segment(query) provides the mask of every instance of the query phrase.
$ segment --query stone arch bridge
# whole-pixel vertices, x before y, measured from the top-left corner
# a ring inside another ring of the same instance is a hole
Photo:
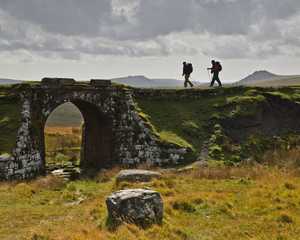
[[[12,152],[12,156],[4,161],[0,162],[0,179],[28,179],[45,173],[45,152],[44,129],[45,124],[48,117],[55,108],[64,103],[70,102],[77,106],[82,114],[84,121],[81,156],[81,163],[83,168],[88,168],[97,169],[106,168],[114,164],[120,164],[133,165],[144,162],[160,165],[166,163],[177,162],[182,159],[186,149],[179,148],[174,145],[161,142],[142,119],[137,112],[133,97],[132,91],[121,86],[113,85],[108,81],[100,80],[93,80],[89,83],[82,83],[69,79],[43,79],[41,84],[28,85],[19,93],[22,105],[21,120],[16,140],[16,145]]]

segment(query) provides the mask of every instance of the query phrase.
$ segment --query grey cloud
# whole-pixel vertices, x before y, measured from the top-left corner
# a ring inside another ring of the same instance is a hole
[[[228,58],[266,57],[278,54],[292,54],[291,48],[299,48],[300,44],[299,33],[299,18],[300,4],[299,0],[158,0],[35,0],[0,0],[0,51],[27,50],[43,56],[50,56],[54,55],[69,59],[79,59],[82,54],[93,55],[161,56],[176,54],[195,54],[201,52],[212,55]],[[184,39],[189,34],[196,36],[208,36],[203,40],[190,42]]]
[[[154,1],[148,0],[142,0],[136,5],[134,17],[136,18],[137,24],[128,24],[128,22],[123,22],[121,27],[126,26],[127,32],[119,31],[121,25],[112,27],[111,30],[114,34],[113,36],[122,39],[146,39],[169,34],[175,32],[179,32],[190,31],[198,33],[206,32],[221,35],[230,35],[241,34],[246,35],[250,32],[253,25],[259,24],[264,20],[271,22],[273,21],[290,18],[300,12],[300,2],[297,0],[289,0],[285,1],[279,0],[184,0],[158,0]]]
[[[101,25],[110,24],[112,20],[112,14],[111,1],[109,0],[54,0],[28,0],[24,1],[14,0],[1,0],[0,7],[1,8],[12,16],[22,21],[27,21],[42,27],[46,31],[68,35],[98,35]]]
[[[197,32],[208,32],[216,34],[247,34],[253,24],[256,24],[264,19],[271,21],[279,19],[285,19],[299,13],[300,3],[298,0],[188,0],[116,0],[41,0],[28,0],[24,1],[14,0],[1,0],[0,7],[12,16],[23,21],[27,21],[42,27],[45,31],[67,35],[76,35],[97,36],[115,38],[122,40],[143,39],[150,39],[159,36],[167,35],[174,32],[181,32],[189,30]]]

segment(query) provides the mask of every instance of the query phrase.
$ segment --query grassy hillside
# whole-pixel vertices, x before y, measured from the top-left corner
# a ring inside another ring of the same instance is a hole
[[[276,145],[275,141],[286,142],[281,146],[286,146],[291,141],[296,144],[300,143],[299,138],[300,125],[294,126],[285,123],[287,118],[289,121],[294,122],[293,115],[300,117],[300,106],[297,101],[300,101],[300,88],[265,89],[261,88],[245,87],[238,87],[234,88],[228,88],[208,90],[192,90],[188,93],[183,90],[178,90],[176,94],[165,91],[161,91],[156,98],[154,94],[149,97],[136,97],[141,116],[151,124],[154,130],[162,139],[192,148],[195,157],[199,156],[205,147],[209,152],[209,155],[212,159],[225,161],[233,163],[249,157],[258,157],[265,151],[271,148],[275,148],[281,144]],[[279,138],[276,140],[272,139],[275,135]],[[286,109],[291,110],[288,113]]]
[[[213,240],[235,240],[258,239],[262,240],[277,239],[283,240],[296,239],[300,236],[300,183],[299,172],[292,170],[283,171],[276,168],[256,166],[256,167],[224,168],[203,168],[184,173],[173,172],[165,173],[162,179],[142,184],[124,183],[117,185],[114,178],[116,170],[100,174],[96,179],[82,180],[66,183],[52,177],[41,178],[32,182],[22,183],[0,184],[1,197],[0,202],[0,238],[7,240],[90,240],[98,239],[109,240],[153,239],[178,240],[208,239]],[[157,190],[161,193],[164,203],[164,219],[162,225],[155,225],[147,229],[140,229],[133,225],[124,224],[115,230],[112,230],[107,218],[105,199],[112,192],[119,189],[142,188]]]
[[[16,142],[16,136],[19,125],[20,127],[21,109],[21,104],[17,95],[12,91],[11,87],[7,86],[8,87],[1,86],[0,89],[0,154],[6,153],[10,153],[14,147]]]

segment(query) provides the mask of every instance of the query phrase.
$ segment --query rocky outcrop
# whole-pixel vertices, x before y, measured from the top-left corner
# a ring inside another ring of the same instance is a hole
[[[38,150],[38,146],[34,140],[32,134],[32,124],[31,111],[32,111],[31,107],[30,102],[25,95],[22,95],[23,104],[22,109],[21,116],[22,114],[22,120],[21,125],[18,131],[16,142],[16,147],[13,152],[14,160],[10,167],[11,174],[9,176],[10,179],[24,179],[33,177],[41,173],[42,159],[40,151]]]
[[[8,154],[3,154],[1,155],[0,156],[0,180],[4,180],[5,178],[6,175],[7,177],[9,170],[9,163],[13,160],[12,156],[11,156]]]
[[[131,169],[129,170],[124,170],[120,171],[116,178],[117,183],[124,182],[122,181],[131,182],[148,182],[156,178],[160,178],[162,177],[161,173],[152,171],[136,169]]]
[[[113,193],[107,198],[106,203],[108,211],[108,216],[113,226],[117,226],[123,222],[132,223],[144,228],[145,228],[153,224],[161,224],[163,219],[163,202],[161,197],[159,193],[154,191],[142,189],[129,189],[127,190],[123,190]]]

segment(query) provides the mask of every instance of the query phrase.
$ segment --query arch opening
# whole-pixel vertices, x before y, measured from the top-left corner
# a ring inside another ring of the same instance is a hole
[[[51,113],[47,119],[44,128],[45,157],[44,161],[47,172],[57,169],[72,169],[83,172],[95,172],[112,164],[112,120],[106,116],[93,104],[80,100],[75,100],[75,101],[64,103],[55,108]]]

